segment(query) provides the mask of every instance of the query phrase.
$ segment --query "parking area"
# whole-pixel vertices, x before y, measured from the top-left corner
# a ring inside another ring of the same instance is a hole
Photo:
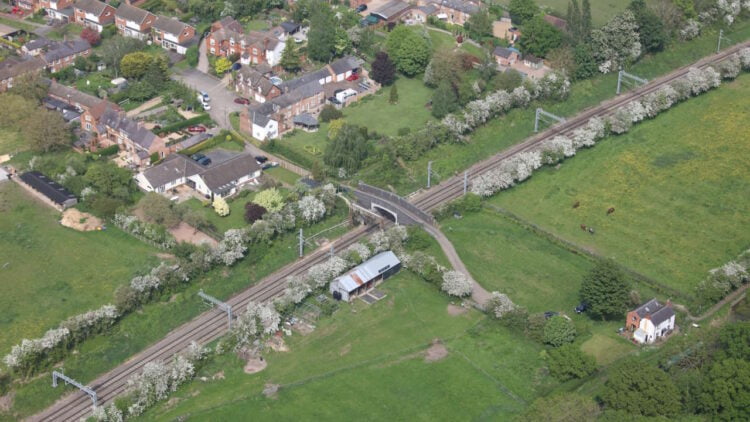
[[[226,88],[227,84],[226,82],[217,78],[194,69],[187,69],[172,77],[181,81],[197,91],[207,92],[211,99],[209,103],[211,107],[209,113],[213,120],[223,129],[231,129],[231,125],[228,118],[229,113],[241,111],[245,106],[234,103],[234,99],[239,97]]]

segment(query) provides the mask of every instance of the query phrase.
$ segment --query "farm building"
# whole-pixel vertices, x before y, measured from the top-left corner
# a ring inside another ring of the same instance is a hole
[[[386,251],[378,254],[351,270],[346,274],[336,278],[330,284],[330,291],[334,298],[338,300],[348,301],[370,290],[378,283],[396,273],[401,268],[401,262],[392,251]]]
[[[30,171],[21,175],[20,178],[26,185],[60,208],[64,209],[72,206],[77,203],[77,198],[65,188],[38,171]]]
[[[633,340],[641,344],[649,344],[660,338],[668,335],[674,330],[675,322],[675,315],[670,302],[663,304],[655,299],[652,299],[627,314],[626,321],[626,327],[632,334]]]

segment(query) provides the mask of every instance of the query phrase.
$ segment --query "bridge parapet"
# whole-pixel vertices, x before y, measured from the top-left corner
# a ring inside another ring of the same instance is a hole
[[[398,222],[404,224],[416,223],[417,224],[421,223],[433,225],[434,221],[432,215],[422,210],[409,202],[401,196],[385,190],[359,182],[358,190],[371,198],[361,198],[358,195],[358,200],[364,202],[364,205],[370,208],[374,205],[379,207],[388,209],[389,211],[404,214],[397,218]],[[379,199],[387,203],[379,204],[374,199]]]

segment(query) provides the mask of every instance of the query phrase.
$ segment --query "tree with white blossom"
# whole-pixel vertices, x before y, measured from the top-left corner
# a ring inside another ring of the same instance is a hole
[[[112,402],[109,406],[99,406],[94,408],[92,412],[92,416],[95,421],[100,422],[120,422],[124,421],[124,416],[122,411]]]
[[[493,291],[490,298],[485,305],[485,309],[493,316],[498,319],[502,318],[506,314],[514,310],[516,306],[507,295],[500,293],[496,291]]]
[[[249,344],[254,340],[264,335],[270,334],[278,330],[281,318],[275,308],[267,304],[263,304],[254,302],[249,302],[244,311],[240,312],[233,324],[231,334],[235,341],[237,350]]]
[[[242,229],[231,229],[226,231],[222,240],[221,240],[213,251],[213,255],[215,260],[222,263],[227,266],[231,266],[239,260],[243,258],[244,254],[247,250],[245,243],[247,240],[247,232]]]
[[[733,79],[737,77],[740,73],[742,69],[740,58],[739,54],[733,54],[719,64],[718,67],[722,78],[727,79]]]
[[[349,262],[338,256],[334,256],[322,263],[311,266],[308,270],[308,275],[312,281],[315,288],[318,288],[324,286],[349,268]]]
[[[540,147],[543,164],[553,164],[563,160],[565,158],[575,156],[576,150],[571,139],[564,135],[558,135],[551,139],[544,141]]]
[[[309,223],[313,223],[318,221],[324,217],[326,212],[326,207],[323,201],[311,195],[306,195],[297,203],[302,219]]]
[[[456,271],[446,271],[443,275],[443,281],[441,289],[451,296],[462,297],[470,295],[473,290],[473,284],[469,278],[463,273]]]
[[[594,117],[589,120],[585,126],[575,129],[572,135],[572,140],[574,148],[579,149],[583,147],[590,147],[594,145],[596,141],[604,137],[606,133],[606,128],[604,120],[598,117]]]
[[[742,67],[746,70],[750,70],[750,47],[746,47],[746,48],[741,49],[738,53]]]
[[[634,15],[629,9],[611,19],[603,28],[593,30],[591,33],[591,42],[594,58],[599,65],[599,68],[602,73],[606,73],[617,70],[622,66],[635,60],[641,55],[641,47],[637,21]]]

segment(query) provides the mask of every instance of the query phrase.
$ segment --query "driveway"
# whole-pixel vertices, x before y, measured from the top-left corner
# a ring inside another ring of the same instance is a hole
[[[197,70],[204,73],[208,74],[209,70],[209,63],[207,55],[207,48],[206,44],[202,38],[199,47],[199,60],[197,66]]]
[[[222,80],[202,72],[196,69],[187,69],[172,76],[174,79],[179,80],[197,91],[202,91],[208,93],[211,99],[210,103],[211,109],[209,113],[213,120],[223,129],[231,129],[231,125],[228,118],[229,113],[241,111],[244,105],[234,103],[234,99],[238,97],[231,91],[227,89],[228,77]]]

